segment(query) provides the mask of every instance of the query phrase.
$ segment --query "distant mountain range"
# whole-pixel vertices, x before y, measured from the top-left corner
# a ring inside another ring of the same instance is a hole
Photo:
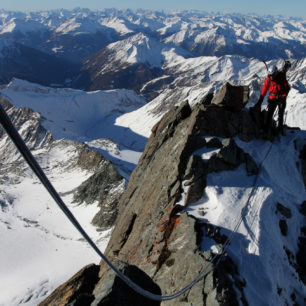
[[[96,12],[85,9],[76,9],[72,11],[62,10],[27,13],[0,11],[0,83],[6,84],[14,77],[50,86],[70,87],[89,90],[120,88],[134,89],[139,92],[147,82],[161,77],[165,80],[168,70],[167,61],[170,56],[172,62],[177,58],[191,59],[206,56],[216,56],[235,55],[262,60],[285,58],[304,58],[306,53],[306,21],[301,19],[269,16],[263,17],[252,15],[214,15],[203,12],[191,12],[186,11],[169,13],[149,11],[138,11],[110,9]]]
[[[133,197],[141,209],[149,206],[151,200],[162,199],[150,211],[141,216],[137,208],[128,215],[125,209],[136,206],[125,203],[121,214],[127,223],[118,221],[122,230],[127,225],[122,242],[124,247],[132,246],[126,254],[139,262],[146,273],[157,266],[174,277],[159,275],[158,284],[165,293],[175,292],[172,279],[178,288],[186,284],[193,265],[198,273],[203,257],[208,260],[224,236],[233,237],[227,258],[234,262],[222,267],[220,275],[210,274],[186,295],[183,302],[175,300],[172,305],[199,304],[205,300],[207,305],[221,305],[231,283],[232,293],[242,305],[302,305],[305,300],[305,243],[306,87],[306,21],[292,18],[231,15],[214,15],[197,12],[178,12],[166,14],[161,12],[108,10],[97,12],[79,9],[71,11],[61,10],[28,14],[0,11],[0,101],[46,174],[89,234],[103,252],[110,239],[118,209],[118,200],[129,184],[125,198]],[[0,124],[0,244],[3,250],[0,254],[0,306],[36,305],[42,301],[56,288],[86,264],[100,260],[77,234],[26,165]],[[286,74],[291,88],[288,96],[285,119],[288,134],[273,143],[259,138],[244,138],[254,127],[250,109],[258,99],[267,72],[262,60],[282,68],[284,58],[290,58],[292,66]],[[239,114],[225,106],[207,105],[208,97],[218,96],[225,83],[249,86],[249,101]],[[208,183],[200,202],[189,201],[188,214],[174,222],[167,221],[170,211],[163,203],[183,203],[201,177]],[[206,163],[216,161],[226,152],[227,144],[238,154],[241,164],[236,170],[206,174]],[[143,248],[128,241],[135,229],[150,239],[140,238],[154,257],[134,257],[133,251],[143,252]],[[247,161],[252,160],[261,168],[256,185],[246,169]],[[155,241],[170,243],[161,249],[155,249]],[[240,215],[244,223],[233,231]],[[229,131],[236,131],[229,143]],[[224,269],[232,272],[224,279]],[[225,132],[212,133],[215,127]],[[199,146],[199,150],[193,151],[192,145]],[[172,230],[176,237],[167,237]],[[201,246],[199,237],[205,237]]]

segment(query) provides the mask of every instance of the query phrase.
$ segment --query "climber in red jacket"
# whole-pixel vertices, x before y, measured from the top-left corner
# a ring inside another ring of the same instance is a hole
[[[284,113],[286,106],[286,98],[290,90],[290,86],[287,80],[286,75],[287,70],[290,68],[290,62],[286,61],[283,69],[280,72],[274,65],[269,68],[267,79],[266,77],[262,90],[260,98],[255,106],[260,107],[266,94],[269,90],[268,103],[268,111],[267,118],[264,129],[265,133],[269,133],[271,125],[273,114],[277,106],[279,110],[278,118],[278,122],[277,133],[284,135],[283,125],[283,121]]]

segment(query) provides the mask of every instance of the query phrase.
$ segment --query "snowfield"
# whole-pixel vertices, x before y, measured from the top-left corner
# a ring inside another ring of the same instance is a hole
[[[62,212],[48,193],[30,170],[25,168],[24,177],[11,174],[0,176],[1,185],[0,200],[1,207],[0,216],[0,227],[1,231],[0,242],[1,247],[0,258],[0,282],[1,286],[0,305],[6,306],[11,305],[36,305],[56,288],[60,283],[64,282],[84,266],[90,263],[99,263],[99,257],[83,240],[81,236]],[[77,205],[73,203],[71,191],[87,179],[90,173],[76,169],[69,169],[70,161],[74,156],[75,146],[56,147],[46,153],[39,149],[34,153],[57,191],[64,194],[63,199],[80,223],[103,251],[106,247],[110,231],[101,232],[89,223],[99,209],[96,202],[92,205]],[[39,158],[44,154],[43,160]]]
[[[296,255],[297,250],[296,241],[304,222],[304,218],[299,212],[300,205],[306,199],[306,192],[300,169],[296,166],[299,160],[298,156],[306,137],[305,131],[293,131],[280,140],[273,143],[261,140],[257,140],[246,143],[235,138],[237,145],[252,156],[257,164],[261,166],[259,176],[247,176],[244,164],[234,171],[223,171],[219,173],[212,173],[207,176],[207,185],[203,197],[199,201],[188,206],[187,211],[201,221],[213,224],[221,228],[221,234],[225,234],[230,240],[230,245],[226,250],[239,267],[239,273],[246,281],[246,286],[244,290],[249,305],[285,305],[294,290],[298,300],[302,305],[306,292],[305,287],[299,280],[294,267],[289,264],[285,249]],[[280,234],[279,221],[282,215],[277,210],[277,203],[280,203],[292,211],[292,217],[286,220],[288,224],[288,233],[286,237]],[[204,236],[202,246],[203,252],[217,246]],[[194,152],[206,161],[211,154],[207,149]],[[277,292],[279,288],[285,288],[279,296]]]

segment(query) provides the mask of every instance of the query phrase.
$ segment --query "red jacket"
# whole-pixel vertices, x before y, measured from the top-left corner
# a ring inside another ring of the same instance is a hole
[[[269,100],[272,99],[277,99],[281,97],[286,97],[288,94],[290,90],[290,86],[286,78],[286,76],[284,72],[278,71],[275,77],[272,79],[271,75],[267,77],[264,83],[261,94],[261,97],[264,98],[267,92],[268,90],[269,92]]]

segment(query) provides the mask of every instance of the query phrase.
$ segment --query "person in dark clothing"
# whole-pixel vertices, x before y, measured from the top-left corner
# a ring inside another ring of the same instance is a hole
[[[278,119],[277,134],[284,134],[283,123],[284,117],[284,113],[286,106],[286,99],[288,94],[290,90],[290,86],[287,80],[286,75],[287,70],[290,66],[290,62],[285,62],[284,68],[280,72],[276,66],[271,66],[268,72],[268,76],[265,80],[260,97],[255,107],[260,108],[266,94],[269,92],[268,101],[268,110],[267,119],[265,123],[264,130],[265,133],[269,133],[271,126],[273,114],[277,107],[279,111],[278,115]]]

